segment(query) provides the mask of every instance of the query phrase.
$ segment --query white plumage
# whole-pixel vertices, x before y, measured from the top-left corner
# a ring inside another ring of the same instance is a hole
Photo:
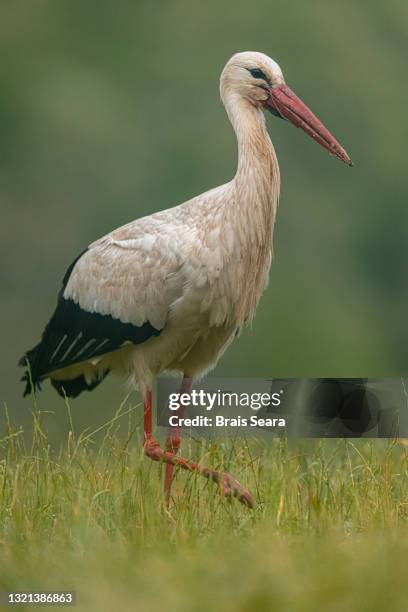
[[[213,367],[243,325],[251,321],[267,281],[272,255],[272,238],[280,187],[279,170],[274,149],[265,127],[264,108],[300,127],[332,153],[347,163],[351,163],[346,153],[322,125],[285,84],[280,68],[273,60],[260,53],[249,52],[234,55],[222,71],[220,86],[221,97],[238,140],[238,167],[235,177],[228,183],[198,196],[180,205],[131,222],[91,244],[68,271],[56,310],[43,335],[42,342],[25,356],[24,363],[30,365],[33,384],[49,378],[60,393],[74,396],[85,389],[93,389],[110,370],[123,375],[139,386],[144,395],[150,392],[155,377],[163,371],[179,372],[187,379],[200,376]],[[178,447],[173,443],[168,449],[176,452]],[[237,487],[228,487],[239,496]],[[148,431],[146,440],[153,439]]]

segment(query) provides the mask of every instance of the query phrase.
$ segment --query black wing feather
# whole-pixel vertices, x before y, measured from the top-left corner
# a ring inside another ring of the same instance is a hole
[[[52,385],[62,397],[77,397],[83,390],[91,391],[105,379],[109,372],[108,368],[101,374],[96,376],[91,382],[87,382],[84,376],[81,375],[74,379],[70,380],[59,380],[51,379],[51,383]]]
[[[110,316],[86,311],[71,299],[64,299],[63,292],[73,269],[82,254],[70,265],[63,279],[63,285],[58,298],[57,307],[43,333],[41,342],[23,356],[18,365],[28,368],[22,379],[26,382],[25,395],[31,392],[32,386],[39,389],[41,381],[49,376],[52,372],[102,355],[120,348],[126,342],[137,344],[143,343],[150,338],[159,335],[161,330],[156,329],[147,321],[140,326],[136,326],[130,323],[124,323]],[[92,390],[107,375],[107,371],[102,377],[87,384],[83,376],[73,381],[53,381],[53,385],[61,395],[63,386],[66,395],[75,396],[84,389]]]

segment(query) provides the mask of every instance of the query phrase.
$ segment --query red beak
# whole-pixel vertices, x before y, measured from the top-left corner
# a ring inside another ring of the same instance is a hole
[[[272,112],[288,120],[297,127],[302,129],[317,142],[333,155],[350,166],[354,165],[347,153],[329,131],[302,101],[296,95],[286,84],[270,88],[270,96],[265,105]]]

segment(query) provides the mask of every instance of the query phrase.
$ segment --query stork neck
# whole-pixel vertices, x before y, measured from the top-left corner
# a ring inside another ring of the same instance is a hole
[[[280,184],[279,168],[274,148],[266,128],[264,115],[262,109],[254,107],[251,103],[244,99],[226,100],[227,112],[236,134],[238,145],[238,165],[236,174],[233,181],[236,191],[236,200],[233,206],[241,209],[240,219],[247,219],[251,217],[262,218],[268,234],[268,225],[273,224],[279,196]]]
[[[229,256],[234,265],[226,268],[232,273],[231,285],[236,292],[236,304],[233,319],[236,324],[240,325],[251,320],[255,312],[258,302],[266,284],[271,260],[273,231],[280,186],[279,169],[274,149],[266,129],[264,116],[262,110],[254,107],[248,101],[241,99],[230,100],[226,105],[227,111],[237,137],[238,145],[238,166],[236,174],[231,184],[233,191],[233,197],[227,198],[224,207],[224,221],[227,227],[232,229],[233,238]]]
[[[274,174],[279,173],[275,151],[266,128],[264,115],[262,109],[254,106],[247,100],[239,97],[238,99],[226,100],[226,109],[236,135],[238,144],[238,166],[235,178],[239,180],[241,177],[248,178],[248,174],[252,176],[261,173],[265,179],[272,179]]]

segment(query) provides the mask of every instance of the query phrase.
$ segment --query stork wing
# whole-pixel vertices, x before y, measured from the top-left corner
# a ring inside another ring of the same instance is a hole
[[[183,286],[180,258],[170,236],[159,234],[143,234],[135,238],[117,239],[114,233],[94,243],[73,262],[65,274],[56,309],[44,331],[41,342],[22,358],[19,365],[30,365],[32,383],[37,384],[52,372],[115,350],[127,342],[139,344],[159,334],[164,327],[170,306],[182,294]],[[30,392],[31,382],[27,372],[25,379],[27,383],[26,393]]]

